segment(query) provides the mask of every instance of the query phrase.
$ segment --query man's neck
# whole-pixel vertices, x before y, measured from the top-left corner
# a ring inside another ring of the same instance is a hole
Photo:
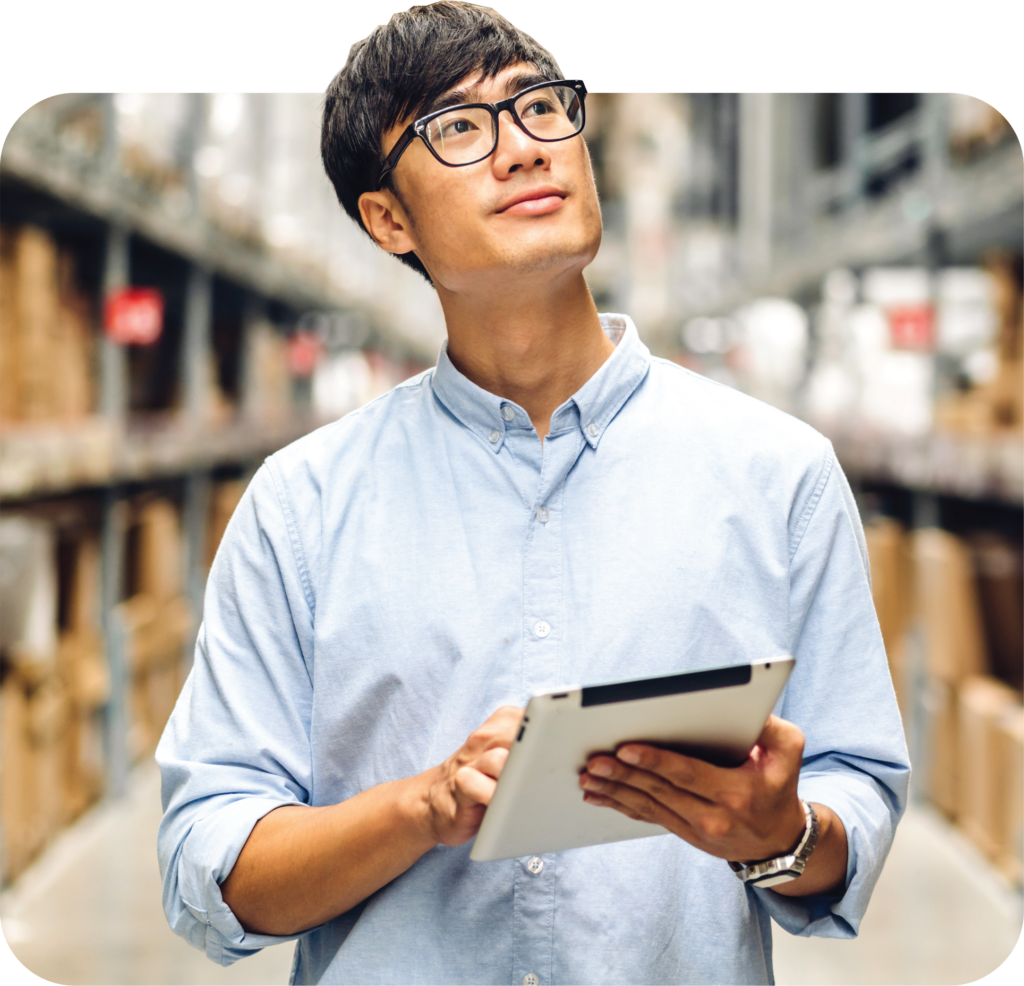
[[[490,291],[485,297],[439,291],[448,329],[448,354],[454,366],[480,388],[514,402],[527,412],[541,440],[548,434],[552,412],[586,383],[616,348],[601,326],[595,305],[581,272],[575,272],[563,285],[547,285],[548,290],[504,291],[499,299]]]

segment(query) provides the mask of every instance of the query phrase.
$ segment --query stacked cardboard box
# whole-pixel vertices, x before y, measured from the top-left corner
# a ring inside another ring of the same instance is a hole
[[[0,688],[0,720],[2,724],[0,771],[0,825],[3,835],[3,877],[8,881],[26,866],[65,821],[64,783],[66,767],[67,694],[57,670],[57,589],[55,536],[51,525],[36,518],[14,516],[0,519],[0,647],[3,661]]]
[[[948,817],[955,818],[959,807],[958,783],[957,690],[960,683],[969,676],[983,674],[987,669],[986,649],[970,551],[964,542],[949,532],[938,529],[922,529],[912,533],[911,542],[915,588],[915,612],[924,641],[930,712],[927,772],[926,786],[931,799]]]
[[[157,498],[140,505],[137,511],[134,536],[130,539],[135,557],[128,561],[134,576],[133,595],[118,606],[118,613],[125,635],[126,655],[130,676],[131,724],[128,737],[129,750],[137,760],[152,751],[173,708],[184,679],[184,650],[192,625],[191,613],[183,592],[184,571],[180,524],[176,507],[169,500]]]
[[[110,679],[101,624],[100,601],[101,569],[99,538],[95,532],[88,532],[68,541],[64,555],[68,570],[63,581],[67,595],[63,610],[65,615],[57,650],[58,669],[67,694],[69,706],[66,743],[65,816],[73,819],[100,796],[103,785],[103,709],[110,695]]]
[[[988,649],[989,663],[994,674],[1018,690],[1024,689],[1024,548],[1021,544],[990,532],[979,532],[969,539],[977,581]]]
[[[877,517],[865,526],[876,608],[904,718],[911,721],[925,709],[925,748],[921,750],[927,796],[1018,886],[1024,881],[1022,857],[1022,802],[1024,711],[1021,701],[1024,619],[1021,546],[998,535],[980,532],[964,540],[940,529],[921,529],[908,534],[896,520]]]
[[[215,484],[212,494],[210,514],[207,530],[207,541],[205,555],[205,563],[208,571],[212,563],[229,521],[248,485],[245,480],[228,480]]]
[[[1004,842],[995,861],[1005,876],[1018,887],[1024,885],[1024,707],[1019,702],[1002,714],[996,726],[996,756],[1001,764],[1005,785],[1003,796],[1004,812],[1002,819]]]
[[[988,858],[1012,871],[1012,860],[1021,853],[1018,845],[1021,789],[1020,758],[1014,755],[1014,723],[1019,724],[1021,709],[1020,694],[997,679],[987,676],[973,676],[961,682],[958,692],[958,746],[960,773],[957,794],[957,824]]]
[[[0,422],[78,419],[93,411],[95,375],[93,369],[95,336],[90,301],[75,284],[74,258],[59,248],[47,231],[34,226],[0,229]]]
[[[901,713],[905,720],[909,712],[909,693],[910,683],[908,678],[906,633],[911,614],[912,590],[912,571],[908,540],[902,525],[892,518],[877,517],[864,526],[869,556],[873,597],[896,695]]]

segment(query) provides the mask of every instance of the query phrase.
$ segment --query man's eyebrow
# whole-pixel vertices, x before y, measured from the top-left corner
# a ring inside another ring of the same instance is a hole
[[[479,95],[480,82],[469,86],[452,89],[441,96],[425,109],[421,115],[426,115],[439,110],[466,103],[480,102]],[[506,97],[511,96],[525,88],[542,82],[549,81],[544,75],[534,72],[525,72],[514,75],[507,79],[504,88]]]

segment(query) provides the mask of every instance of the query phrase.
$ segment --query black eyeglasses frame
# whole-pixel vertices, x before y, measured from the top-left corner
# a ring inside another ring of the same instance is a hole
[[[403,132],[385,160],[377,182],[377,191],[381,188],[385,179],[395,168],[401,156],[416,137],[420,138],[436,160],[446,167],[462,167],[477,163],[493,154],[497,147],[499,114],[507,110],[518,127],[532,139],[545,142],[556,142],[569,139],[582,133],[586,121],[585,107],[586,87],[582,80],[559,79],[541,82],[524,89],[503,100],[493,103],[467,103],[446,107],[414,120]],[[470,108],[489,109],[494,127],[494,143],[488,152],[475,160],[454,164],[443,160],[432,146],[426,136],[426,127],[429,122],[442,115],[456,110]],[[524,95],[532,91],[547,88],[554,85],[570,86],[580,99],[581,127],[574,133],[563,137],[551,138],[535,137],[523,123],[515,109],[515,102]]]

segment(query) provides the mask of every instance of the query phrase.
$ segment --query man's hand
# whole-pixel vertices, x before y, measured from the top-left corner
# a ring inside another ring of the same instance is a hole
[[[723,859],[748,862],[772,858],[791,852],[804,832],[805,816],[796,791],[805,739],[797,726],[771,715],[748,760],[738,768],[720,768],[701,760],[646,745],[626,744],[614,755],[592,756],[579,780],[587,803],[616,809],[630,817],[658,824],[705,852]],[[797,895],[840,891],[845,881],[846,839],[842,824],[829,809],[815,805],[821,827],[820,839],[801,878],[776,888],[779,892]]]
[[[453,846],[463,844],[477,833],[496,787],[525,710],[515,706],[506,706],[498,709],[478,728],[471,734],[462,747],[440,765],[420,775],[425,784],[426,820],[435,843]]]
[[[404,872],[439,843],[458,846],[476,835],[525,710],[508,706],[497,710],[443,763],[418,775],[377,785],[334,805],[315,807],[286,805],[269,812],[255,825],[227,879],[221,885],[222,897],[247,932],[287,936],[316,926],[352,908]]]

